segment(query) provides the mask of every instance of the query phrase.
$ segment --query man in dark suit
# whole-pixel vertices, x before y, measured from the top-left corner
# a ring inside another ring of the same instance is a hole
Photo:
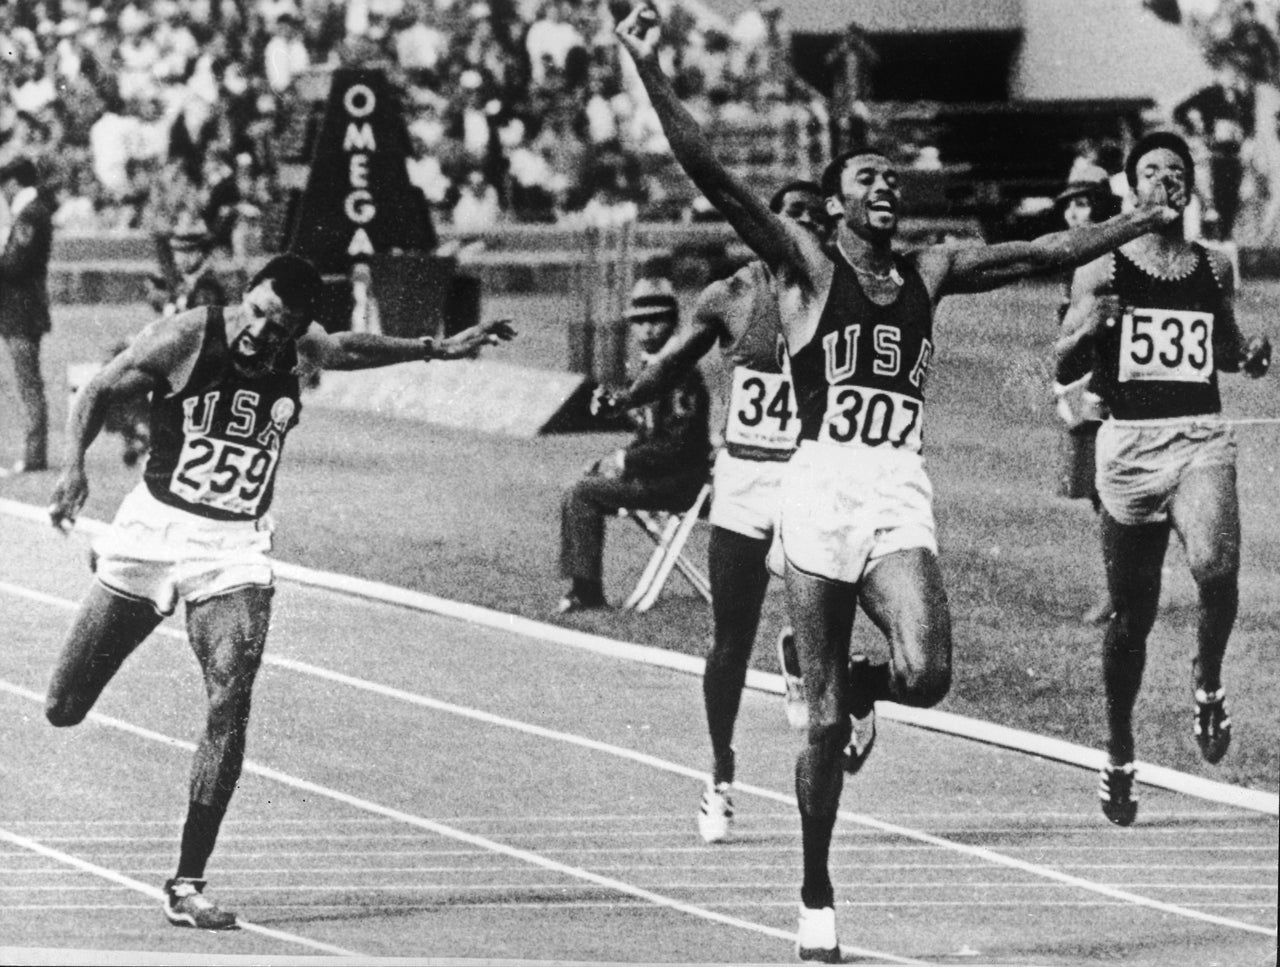
[[[13,360],[25,424],[25,445],[23,457],[9,469],[0,472],[5,475],[43,470],[47,468],[47,407],[39,357],[41,339],[51,328],[47,278],[52,236],[52,206],[38,189],[36,167],[28,158],[18,157],[0,167],[0,192],[9,206],[10,222],[7,239],[0,249],[0,333]]]

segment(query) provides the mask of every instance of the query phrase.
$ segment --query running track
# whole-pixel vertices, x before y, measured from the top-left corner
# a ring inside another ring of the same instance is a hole
[[[796,737],[786,729],[778,697],[749,691],[739,724],[739,819],[733,843],[711,848],[698,840],[693,819],[707,757],[697,676],[287,581],[282,582],[268,656],[257,690],[247,769],[210,867],[211,891],[250,922],[238,933],[211,935],[168,927],[158,910],[159,886],[173,867],[190,756],[202,702],[198,673],[177,625],[169,625],[130,660],[85,726],[60,732],[44,724],[40,705],[49,667],[86,580],[84,537],[63,538],[36,523],[6,518],[6,553],[0,565],[0,612],[7,632],[0,663],[0,962],[86,958],[70,951],[148,951],[161,957],[253,955],[601,962],[791,963],[800,844],[790,786]],[[996,964],[1257,965],[1276,962],[1277,832],[1275,818],[1146,788],[1138,827],[1110,828],[1097,809],[1091,772],[888,721],[870,765],[846,790],[833,856],[845,960],[861,964]]]

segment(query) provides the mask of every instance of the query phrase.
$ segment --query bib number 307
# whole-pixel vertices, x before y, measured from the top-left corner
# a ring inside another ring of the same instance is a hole
[[[889,391],[875,391],[849,386],[828,387],[826,414],[821,439],[844,445],[901,448],[916,452],[922,448],[922,404],[920,400]]]
[[[236,514],[255,515],[275,466],[277,456],[274,451],[230,442],[200,435],[187,436],[170,484],[170,492],[190,503],[199,504]]]

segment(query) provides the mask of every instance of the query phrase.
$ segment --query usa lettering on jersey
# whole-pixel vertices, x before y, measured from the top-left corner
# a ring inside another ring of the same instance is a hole
[[[235,390],[224,413],[219,406],[224,396],[220,389],[183,399],[183,443],[169,486],[170,492],[184,501],[239,515],[256,516],[276,469],[283,442],[296,410],[293,400],[283,397],[276,399],[264,414],[261,394],[244,388]]]
[[[896,325],[875,325],[868,345],[864,338],[860,322],[823,335],[822,342],[827,392],[824,420],[819,439],[847,446],[890,447],[919,452],[922,447],[923,406],[922,395],[933,353],[933,343],[925,337],[914,360],[906,358],[902,350],[902,332]],[[869,358],[859,359],[859,347],[870,348]]]

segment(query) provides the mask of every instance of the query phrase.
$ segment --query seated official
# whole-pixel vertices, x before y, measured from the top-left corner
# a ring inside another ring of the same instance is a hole
[[[557,608],[562,614],[606,605],[602,581],[605,518],[623,508],[678,512],[691,506],[707,479],[711,447],[709,435],[709,393],[697,368],[654,402],[628,412],[637,429],[629,445],[592,463],[584,475],[567,489],[562,500],[560,564],[562,575],[573,582]],[[678,324],[679,308],[669,280],[641,279],[633,291],[626,318],[635,328],[644,367],[669,339]]]

